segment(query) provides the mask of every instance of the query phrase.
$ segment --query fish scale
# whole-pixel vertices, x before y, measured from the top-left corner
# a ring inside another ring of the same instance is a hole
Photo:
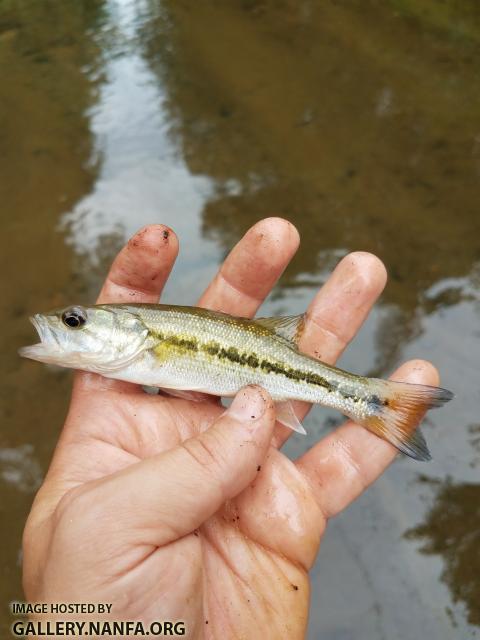
[[[104,376],[181,393],[201,392],[221,396],[233,396],[247,384],[259,384],[269,392],[277,407],[277,419],[293,429],[304,433],[290,403],[293,399],[323,405],[338,410],[415,459],[426,460],[430,457],[425,441],[416,426],[428,409],[440,406],[452,398],[451,392],[441,388],[388,381],[356,375],[324,363],[300,352],[297,345],[305,324],[305,316],[247,319],[199,308],[173,305],[112,304],[87,307],[76,306],[33,316],[32,321],[40,334],[41,343],[21,349],[21,355],[41,361],[99,373]]]
[[[151,359],[147,367],[151,373],[150,384],[174,388],[186,383],[187,388],[222,396],[234,395],[245,384],[258,384],[264,387],[276,401],[293,399],[326,404],[343,412],[356,406],[356,410],[366,409],[368,393],[361,378],[322,363],[299,352],[285,340],[255,322],[207,312],[201,317],[190,308],[173,308],[164,306],[145,311],[138,308],[139,315],[150,330],[152,338],[159,343],[146,356]],[[303,373],[307,380],[313,374],[326,385],[312,383],[301,379]],[[143,363],[134,375],[141,375]],[[138,310],[129,306],[125,309]],[[346,397],[347,390],[352,397]]]

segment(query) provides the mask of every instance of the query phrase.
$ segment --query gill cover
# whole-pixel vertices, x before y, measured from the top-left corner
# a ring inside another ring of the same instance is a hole
[[[31,320],[39,335],[41,343],[20,349],[19,355],[44,362],[103,374],[107,374],[126,367],[146,348],[148,331],[141,319],[134,313],[102,305],[88,307],[77,306],[42,314],[36,314]],[[81,319],[78,322],[71,319]]]

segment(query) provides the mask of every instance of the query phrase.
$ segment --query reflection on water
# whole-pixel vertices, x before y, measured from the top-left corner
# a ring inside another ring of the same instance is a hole
[[[265,313],[300,313],[338,259],[351,249],[371,250],[384,258],[391,276],[383,300],[341,362],[353,371],[385,374],[402,359],[418,355],[435,360],[442,372],[444,385],[457,391],[457,401],[428,420],[424,428],[435,458],[427,471],[444,482],[432,512],[425,516],[424,484],[411,481],[418,467],[402,459],[351,510],[332,523],[313,574],[311,637],[364,640],[417,640],[419,627],[430,638],[451,640],[453,617],[462,639],[475,631],[480,609],[468,595],[473,586],[463,568],[476,555],[468,541],[479,525],[455,506],[475,497],[479,462],[477,432],[480,290],[480,218],[479,214],[480,132],[478,128],[480,15],[475,2],[409,0],[336,2],[239,0],[230,3],[158,0],[80,0],[74,3],[45,3],[38,0],[7,0],[0,5],[0,200],[2,204],[1,267],[7,277],[0,300],[3,385],[0,389],[0,508],[2,521],[13,523],[2,535],[2,568],[8,579],[0,588],[2,602],[19,596],[18,556],[21,531],[30,500],[48,463],[67,402],[70,374],[17,359],[16,348],[32,339],[26,319],[31,312],[76,301],[91,301],[115,252],[129,234],[145,223],[161,221],[174,227],[181,239],[181,254],[164,298],[172,302],[192,303],[227,251],[249,225],[265,215],[285,215],[300,229],[303,246],[266,306]],[[441,530],[427,524],[416,531],[430,538],[432,551],[446,557],[445,583],[440,582],[441,566],[435,555],[423,556],[403,534],[416,522],[458,523],[458,546],[442,547]],[[309,419],[309,436],[289,442],[288,454],[294,456],[336,423],[338,415],[317,410]],[[441,521],[439,503],[454,521]],[[0,613],[0,623],[6,628],[11,622]],[[467,604],[467,616],[456,603]]]
[[[210,194],[210,180],[206,177],[194,177],[187,169],[170,137],[164,110],[165,98],[163,87],[155,85],[154,78],[142,58],[136,52],[127,56],[116,57],[107,63],[106,72],[109,80],[104,84],[100,93],[98,106],[92,111],[91,130],[95,136],[98,156],[102,158],[101,169],[93,191],[80,200],[72,210],[63,217],[62,223],[67,232],[68,240],[78,253],[87,259],[87,266],[95,265],[99,259],[100,247],[113,238],[118,240],[117,244],[141,226],[159,220],[174,227],[180,238],[188,237],[191,243],[188,254],[182,256],[182,270],[191,272],[205,267],[209,260],[208,243],[201,241],[200,224],[200,213]],[[126,16],[120,14],[127,27],[121,33],[128,43],[132,36],[128,34],[135,17],[129,9]],[[105,256],[110,259],[113,253],[110,249]]]
[[[30,493],[37,490],[40,486],[43,475],[39,463],[33,456],[33,446],[27,444],[14,449],[4,448],[0,450],[0,478],[5,482],[13,485],[19,490],[23,492]]]
[[[59,372],[26,367],[16,354],[17,348],[33,338],[26,318],[33,310],[62,304],[83,290],[82,277],[76,273],[62,235],[57,230],[59,219],[94,183],[98,164],[93,155],[93,137],[90,130],[89,109],[95,103],[103,65],[103,41],[107,20],[103,0],[73,3],[43,2],[31,0],[7,0],[0,4],[0,201],[2,229],[0,236],[0,270],[2,277],[0,350],[2,354],[0,397],[0,520],[2,524],[0,552],[1,579],[0,584],[0,635],[8,638],[11,621],[5,604],[21,595],[18,559],[23,526],[33,494],[45,470],[64,414],[69,386],[69,376]]]
[[[304,272],[316,272],[318,247],[360,247],[375,251],[388,261],[393,283],[386,295],[410,310],[416,306],[420,290],[446,276],[464,275],[479,257],[477,201],[480,164],[478,129],[480,86],[470,50],[433,37],[373,2],[354,3],[353,9],[344,3],[276,2],[148,3],[153,17],[140,30],[148,61],[168,90],[174,130],[192,174],[213,176],[217,191],[203,212],[204,228],[222,239],[226,248],[253,221],[274,211],[292,218],[303,233],[304,249],[292,269]]]
[[[445,565],[442,578],[448,586],[455,602],[461,601],[467,608],[468,621],[472,624],[480,626],[480,552],[480,486],[476,484],[458,484],[448,481],[439,488],[434,503],[423,524],[407,532],[408,538],[426,540],[425,544],[421,549],[422,553],[442,555]]]
[[[398,21],[398,15],[371,2],[348,7],[341,3],[285,2],[211,3],[148,2],[149,16],[138,32],[148,61],[161,82],[168,87],[171,128],[182,149],[182,154],[192,174],[212,176],[215,190],[202,211],[203,227],[208,236],[219,239],[225,251],[252,222],[275,211],[298,224],[304,246],[288,271],[284,282],[293,283],[297,274],[314,273],[326,265],[320,261],[337,247],[375,251],[388,265],[391,282],[384,299],[396,303],[382,336],[386,347],[378,357],[378,369],[388,369],[399,359],[398,346],[415,335],[422,290],[443,278],[466,275],[480,256],[478,241],[480,222],[477,209],[480,150],[477,119],[480,88],[468,43],[455,43],[421,33],[422,25]],[[425,8],[429,26],[436,24],[433,13]],[[401,10],[411,14],[411,7],[404,5]]]

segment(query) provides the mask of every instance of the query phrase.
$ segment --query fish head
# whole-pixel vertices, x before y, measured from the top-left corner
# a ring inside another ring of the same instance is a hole
[[[125,367],[145,349],[149,332],[141,320],[136,314],[118,307],[97,305],[93,307],[73,306],[44,313],[35,314],[30,319],[40,338],[40,343],[21,348],[18,352],[21,356],[51,364],[100,373],[106,373]]]

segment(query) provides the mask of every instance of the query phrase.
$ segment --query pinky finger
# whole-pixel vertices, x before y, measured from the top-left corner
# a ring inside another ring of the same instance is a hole
[[[398,452],[392,445],[368,431],[363,427],[351,421],[347,422],[322,440],[297,460],[297,466],[310,483],[318,504],[326,518],[336,515],[346,507],[377,479],[395,458]],[[403,364],[392,377],[395,380],[418,384],[437,385],[439,381],[438,372],[428,361],[414,360]]]

